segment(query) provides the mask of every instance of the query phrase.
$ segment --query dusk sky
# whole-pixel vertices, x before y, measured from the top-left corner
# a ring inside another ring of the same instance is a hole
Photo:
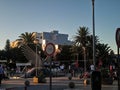
[[[76,35],[77,31],[80,27],[84,26],[89,28],[89,31],[92,35],[92,0],[0,0],[0,49],[4,49],[6,42],[8,38],[11,42],[17,39],[18,39],[21,34],[21,33],[30,32],[41,32],[45,31],[46,32],[50,32],[54,30],[58,30],[60,34],[61,33],[64,34],[68,34],[70,41]],[[99,38],[101,43],[108,44],[115,53],[117,49],[115,38],[116,29],[120,26],[120,0],[95,0],[95,33]]]

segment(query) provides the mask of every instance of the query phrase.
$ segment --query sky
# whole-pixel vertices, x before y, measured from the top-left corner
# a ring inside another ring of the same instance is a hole
[[[4,49],[6,42],[7,39],[9,39],[11,43],[13,41],[20,38],[19,37],[22,33],[29,32],[50,32],[54,30],[58,30],[59,32],[60,33],[69,35],[69,40],[73,40],[73,38],[76,34],[79,27],[84,27],[82,26],[88,27],[89,32],[92,34],[92,29],[93,31],[92,24],[92,0],[0,0],[0,50]],[[101,43],[108,44],[108,45],[116,54],[117,48],[115,37],[116,29],[120,27],[120,0],[95,0],[95,35],[98,36]]]

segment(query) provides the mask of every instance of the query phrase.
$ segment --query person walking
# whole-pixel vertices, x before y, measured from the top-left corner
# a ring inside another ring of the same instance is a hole
[[[4,71],[2,67],[2,65],[0,65],[0,86],[3,78],[4,72]]]
[[[92,63],[90,66],[90,71],[91,75],[92,73],[95,69],[94,65]]]

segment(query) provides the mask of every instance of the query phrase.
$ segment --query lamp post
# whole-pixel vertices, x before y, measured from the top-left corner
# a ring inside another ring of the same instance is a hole
[[[36,45],[36,65],[35,63],[36,69],[36,77],[37,75],[37,65],[38,67],[37,62],[37,43]]]
[[[93,63],[95,68],[96,68],[95,61],[96,61],[95,54],[96,49],[95,42],[95,25],[94,12],[94,4],[95,0],[92,0],[92,19],[93,23],[92,21],[93,27]]]
[[[36,70],[36,77],[37,75],[38,63],[37,50],[38,52],[37,47],[38,42],[39,44],[39,40],[37,38],[34,42],[36,45],[36,60],[35,64]]]
[[[42,61],[41,55],[41,51],[39,51],[39,56]],[[38,59],[38,69],[40,66],[40,61]]]

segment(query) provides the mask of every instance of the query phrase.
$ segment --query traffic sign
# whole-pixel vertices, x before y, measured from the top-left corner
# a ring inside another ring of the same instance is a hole
[[[119,48],[120,48],[120,28],[117,28],[116,33],[116,43]]]
[[[55,45],[52,43],[48,43],[45,48],[45,52],[48,56],[52,56],[54,54],[55,50]]]

